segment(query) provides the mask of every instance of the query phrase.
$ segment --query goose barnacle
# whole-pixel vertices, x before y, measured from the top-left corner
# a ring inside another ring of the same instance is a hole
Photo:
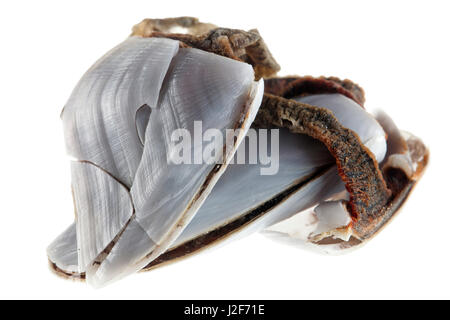
[[[275,77],[279,67],[257,30],[245,31],[221,28],[187,17],[168,19],[146,19],[134,27],[132,35],[105,55],[90,68],[76,86],[61,115],[67,149],[72,161],[72,185],[76,215],[75,222],[48,247],[48,256],[54,271],[68,277],[85,279],[94,286],[102,286],[142,269],[146,270],[186,257],[217,244],[261,230],[275,238],[333,251],[358,245],[369,239],[392,218],[411,191],[427,163],[428,151],[417,138],[401,133],[386,115],[374,117],[363,108],[364,94],[361,88],[349,81],[335,78]],[[180,149],[174,141],[174,132],[180,137],[186,132],[194,136],[194,142]],[[236,155],[247,159],[256,150],[265,156],[232,164]],[[205,149],[214,151],[214,161],[205,161]],[[276,157],[276,170],[266,170],[273,158]],[[233,129],[232,139],[217,139],[226,135]],[[272,139],[266,139],[268,128]],[[179,161],[184,157],[195,161]],[[200,133],[195,131],[200,122]]]

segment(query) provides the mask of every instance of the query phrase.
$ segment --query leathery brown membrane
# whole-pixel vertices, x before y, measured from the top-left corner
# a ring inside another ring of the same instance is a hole
[[[372,237],[394,216],[409,195],[427,165],[428,150],[418,138],[399,130],[386,114],[370,115],[364,108],[364,91],[353,82],[332,77],[275,77],[280,68],[257,30],[244,31],[217,27],[190,17],[164,19],[146,19],[134,27],[131,36],[106,54],[87,71],[74,90],[61,115],[68,152],[72,158],[72,185],[76,215],[74,223],[48,247],[48,256],[52,270],[65,277],[85,280],[98,288],[140,270],[146,270],[190,256],[207,248],[260,231],[275,239],[329,252],[337,252],[360,245]],[[213,162],[195,161],[202,158],[204,145],[189,145],[188,153],[194,159],[193,163],[176,162],[179,150],[174,147],[172,133],[184,130],[194,136],[200,122],[204,133],[214,129],[220,133],[235,129],[230,148],[226,142],[215,144],[219,151]],[[265,139],[278,156],[278,168],[273,172],[266,158],[233,163],[252,148],[251,140],[258,145]]]

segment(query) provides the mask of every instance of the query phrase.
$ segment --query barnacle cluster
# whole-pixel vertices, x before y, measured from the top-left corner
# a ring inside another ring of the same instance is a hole
[[[190,17],[164,19],[146,19],[134,27],[131,36],[107,53],[88,70],[74,90],[61,115],[68,154],[75,159],[71,164],[73,194],[76,214],[75,222],[48,247],[48,256],[53,270],[67,277],[85,279],[94,286],[102,286],[140,270],[147,270],[193,254],[203,249],[248,233],[262,231],[276,238],[296,238],[309,247],[334,252],[358,246],[369,239],[395,215],[420,177],[427,163],[428,151],[421,141],[410,134],[399,131],[387,114],[372,116],[364,108],[364,91],[353,82],[332,77],[276,77],[280,68],[257,30],[244,31],[217,27]],[[270,146],[278,157],[276,170],[267,175],[267,159],[231,165],[235,157],[251,147],[246,140],[258,143],[267,137],[268,130],[273,134]],[[200,134],[208,138],[189,144],[181,152],[173,137],[196,136],[200,125]],[[211,161],[204,161],[205,150],[215,151]],[[232,129],[235,134],[228,140],[227,132]],[[222,132],[227,139],[219,139]]]

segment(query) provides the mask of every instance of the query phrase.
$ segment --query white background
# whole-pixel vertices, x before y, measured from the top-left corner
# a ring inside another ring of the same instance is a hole
[[[1,151],[0,290],[0,298],[135,298],[154,299],[235,298],[450,298],[449,233],[450,223],[449,196],[449,89],[449,8],[446,1],[378,1],[369,3],[365,1],[222,1],[126,1],[2,1],[0,7],[0,131]],[[73,221],[73,209],[70,188],[69,160],[66,156],[59,113],[81,75],[104,53],[128,36],[131,27],[146,17],[159,18],[190,15],[221,26],[245,29],[257,27],[282,67],[281,74],[322,75],[353,79],[365,88],[368,110],[380,108],[388,112],[401,128],[412,132],[423,139],[432,151],[428,170],[398,217],[373,240],[360,250],[341,256],[323,256],[273,242],[258,234],[218,249],[149,273],[134,275],[101,290],[95,290],[83,284],[63,280],[51,274],[47,267],[46,246]]]

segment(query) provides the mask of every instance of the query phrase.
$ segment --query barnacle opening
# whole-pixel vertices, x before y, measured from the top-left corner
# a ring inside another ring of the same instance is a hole
[[[204,250],[219,241],[223,241],[263,216],[268,212],[279,206],[289,198],[293,194],[299,192],[302,188],[306,188],[308,184],[325,176],[330,170],[333,165],[326,165],[316,170],[308,176],[301,178],[289,187],[263,203],[249,210],[238,217],[216,228],[168,250],[143,268],[142,271],[147,271],[165,264],[174,262],[178,259],[187,257],[201,250]]]

